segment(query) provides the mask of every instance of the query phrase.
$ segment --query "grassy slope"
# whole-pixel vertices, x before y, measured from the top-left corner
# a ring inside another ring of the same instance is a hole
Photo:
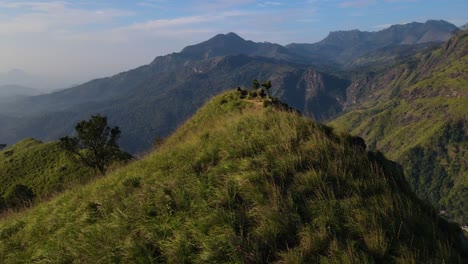
[[[263,107],[261,103],[254,103],[240,99],[238,93],[234,91],[215,98],[179,129],[157,150],[146,157],[88,185],[67,192],[53,200],[0,222],[0,258],[6,263],[26,262],[81,263],[243,263],[313,263],[317,262],[330,263],[402,262],[411,263],[457,263],[461,261],[454,232],[458,232],[454,226],[448,225],[411,193],[398,166],[375,153],[362,151],[350,144],[349,136],[335,134],[328,128],[292,113]]]
[[[8,188],[17,184],[25,185],[31,188],[36,195],[41,196],[47,196],[61,191],[71,185],[89,180],[93,175],[91,171],[86,168],[71,161],[64,151],[60,149],[59,143],[55,142],[43,143],[40,141],[32,139],[26,139],[0,151],[0,196],[4,195]]]
[[[393,77],[389,83],[375,81],[383,86],[373,91],[367,91],[369,100],[366,100],[343,115],[331,122],[332,126],[341,128],[363,137],[371,147],[379,149],[386,153],[389,157],[398,161],[403,165],[406,175],[412,186],[420,196],[449,211],[449,217],[461,223],[468,221],[468,205],[465,200],[468,196],[468,140],[467,136],[468,126],[466,119],[468,115],[468,30],[451,39],[445,46],[420,59],[416,64],[412,63],[400,66],[392,71],[402,73]],[[424,162],[420,159],[427,161],[425,170],[417,168],[418,163]],[[386,80],[386,76],[382,76],[380,80]]]

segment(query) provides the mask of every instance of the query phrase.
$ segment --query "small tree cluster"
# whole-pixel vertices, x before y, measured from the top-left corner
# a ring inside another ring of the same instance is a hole
[[[73,158],[103,175],[105,174],[110,164],[116,160],[127,159],[131,156],[121,151],[117,143],[121,133],[119,127],[110,128],[107,124],[107,118],[99,115],[95,115],[88,121],[84,120],[78,123],[75,128],[77,135],[76,137],[64,137],[60,139],[63,148],[72,154]]]
[[[252,83],[252,87],[254,90],[258,90],[261,86],[264,89],[268,96],[269,94],[270,96],[270,90],[272,86],[271,81],[269,80],[264,82],[260,84],[260,82],[256,79],[254,79]]]

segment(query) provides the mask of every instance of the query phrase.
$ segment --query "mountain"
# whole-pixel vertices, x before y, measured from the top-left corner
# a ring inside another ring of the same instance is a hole
[[[434,210],[417,198],[410,190],[399,165],[388,160],[380,153],[366,151],[362,141],[345,134],[336,134],[329,127],[315,123],[273,100],[252,98],[253,94],[243,95],[242,91],[230,91],[213,99],[184,124],[155,151],[144,158],[76,190],[70,191],[25,212],[0,220],[0,255],[4,263],[53,262],[116,263],[295,263],[367,263],[377,262],[426,263],[463,263],[466,259],[460,244],[460,228],[439,218]]]
[[[346,112],[332,122],[333,126],[340,127],[364,138],[372,148],[379,149],[402,164],[409,183],[420,197],[437,205],[442,211],[446,211],[449,218],[465,224],[468,219],[468,136],[468,125],[466,117],[468,116],[468,74],[466,70],[468,63],[468,31],[463,31],[450,39],[444,46],[429,53],[425,53],[391,69],[375,73],[354,81],[347,90],[347,103],[343,108]]]
[[[340,101],[344,100],[346,87],[350,84],[347,80],[317,71],[313,68],[271,58],[241,55],[230,55],[199,60],[193,60],[183,52],[156,58],[151,64],[107,78],[94,80],[85,84],[50,94],[27,98],[22,101],[9,104],[0,104],[0,111],[5,117],[0,117],[0,121],[6,129],[0,130],[0,141],[10,144],[26,137],[32,137],[47,140],[52,140],[71,133],[75,124],[79,121],[87,118],[92,114],[99,113],[108,116],[110,122],[122,128],[122,145],[126,150],[134,153],[148,149],[156,136],[166,136],[204,104],[212,96],[230,87],[238,85],[250,86],[253,79],[270,80],[274,83],[272,93],[288,101],[292,106],[319,119],[341,111]]]
[[[0,99],[5,99],[18,97],[25,96],[32,96],[40,94],[40,91],[39,91],[35,89],[18,85],[0,85]]]
[[[14,85],[26,87],[32,87],[42,93],[49,92],[62,88],[65,86],[69,85],[69,77],[65,79],[57,76],[49,76],[45,75],[33,74],[21,69],[13,69],[6,72],[0,72],[0,86],[7,85]]]
[[[180,53],[182,56],[186,56],[193,60],[198,60],[211,58],[230,55],[239,55],[258,56],[276,58],[287,58],[291,55],[286,48],[280,45],[266,42],[262,43],[258,43],[251,41],[247,41],[236,34],[231,32],[227,34],[219,34],[212,38],[204,42],[184,48]]]
[[[468,23],[460,27],[460,31],[461,30],[464,31],[462,30],[467,30],[468,28]]]
[[[324,39],[318,43],[310,44],[298,44],[294,43],[286,46],[289,51],[309,58],[312,60],[320,60],[338,64],[345,68],[350,68],[358,66],[372,65],[389,61],[402,57],[407,53],[407,49],[411,51],[415,45],[422,49],[426,47],[431,47],[433,43],[442,43],[449,39],[458,29],[455,25],[445,21],[440,21],[430,20],[424,23],[415,22],[402,25],[394,25],[386,29],[376,32],[365,32],[357,30],[332,32]],[[377,57],[375,53],[384,52],[386,49],[398,47],[399,53],[394,52],[390,55],[380,54]]]
[[[110,122],[121,127],[123,131],[122,146],[132,153],[142,152],[150,147],[154,138],[167,135],[190,116],[212,96],[230,87],[237,85],[250,86],[253,79],[272,80],[273,86],[272,93],[307,115],[313,116],[316,120],[325,120],[341,112],[347,100],[347,90],[351,82],[350,77],[343,75],[327,74],[325,69],[334,63],[326,60],[307,58],[279,45],[270,43],[257,43],[245,40],[233,33],[218,35],[207,41],[185,48],[181,52],[155,58],[150,64],[107,78],[96,79],[84,84],[49,94],[26,98],[13,102],[0,104],[0,122],[2,126],[0,133],[0,142],[11,144],[27,137],[32,137],[44,140],[53,140],[73,132],[73,126],[79,121],[88,118],[90,114],[100,113],[109,117]],[[400,46],[385,47],[367,54],[378,62],[380,57],[390,57],[397,51],[408,56],[421,49],[418,45],[405,45],[409,48],[401,48]],[[418,40],[428,40],[429,32],[441,32],[443,28],[451,26],[443,22],[434,21],[423,24],[413,23],[415,28],[424,27],[426,36],[418,33]],[[404,32],[407,40],[409,34],[406,29],[409,25],[395,26],[393,37]],[[332,36],[317,44],[330,43],[336,38]],[[375,33],[355,32],[353,34],[366,36]],[[320,53],[327,54],[326,45]],[[400,43],[406,38],[398,37]]]
[[[0,73],[0,85],[17,84],[21,84],[25,81],[29,83],[31,79],[35,79],[31,75],[24,71],[20,69],[13,69],[3,73]]]

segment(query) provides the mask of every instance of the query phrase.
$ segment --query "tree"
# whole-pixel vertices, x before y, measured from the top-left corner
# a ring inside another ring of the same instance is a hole
[[[252,87],[254,90],[258,90],[256,89],[260,88],[260,84],[257,79],[254,79],[252,83]]]
[[[84,120],[78,123],[75,128],[77,135],[76,137],[64,137],[60,139],[63,148],[70,153],[73,158],[78,161],[98,172],[104,175],[109,165],[116,160],[128,159],[130,155],[121,151],[117,143],[121,133],[120,129],[116,125],[113,129],[107,126],[107,118],[99,115],[95,115],[88,121]]]
[[[269,92],[272,86],[271,82],[269,79],[268,81],[264,81],[261,85],[264,89],[265,88],[266,93],[269,95]]]

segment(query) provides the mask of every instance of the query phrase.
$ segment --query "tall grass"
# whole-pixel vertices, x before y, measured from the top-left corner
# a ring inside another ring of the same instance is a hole
[[[379,154],[364,151],[352,144],[347,136],[335,134],[331,129],[291,112],[278,110],[274,107],[253,109],[250,102],[242,100],[234,90],[215,98],[170,137],[157,150],[141,160],[83,187],[68,192],[23,214],[0,223],[0,257],[7,263],[23,262],[136,263],[368,263],[416,260],[421,263],[462,262],[455,235],[457,231],[443,225],[429,207],[425,207],[408,189],[400,168]]]

